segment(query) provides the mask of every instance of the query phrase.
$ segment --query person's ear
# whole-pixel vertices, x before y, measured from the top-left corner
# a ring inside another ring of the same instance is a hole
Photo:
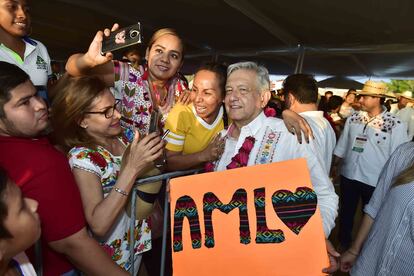
[[[145,60],[148,62],[149,55],[150,49],[148,46],[146,49],[145,56]]]
[[[266,107],[266,106],[269,101],[271,97],[271,93],[270,90],[265,90],[261,92],[261,106],[262,108]]]
[[[89,126],[88,125],[85,118],[80,119],[78,122],[77,122],[80,127],[84,129],[85,129]]]

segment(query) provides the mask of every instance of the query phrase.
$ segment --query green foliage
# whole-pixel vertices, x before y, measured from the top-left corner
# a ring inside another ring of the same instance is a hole
[[[408,90],[409,91],[414,91],[414,80],[391,80],[391,82],[387,84],[389,91],[391,91],[397,93],[401,93]]]

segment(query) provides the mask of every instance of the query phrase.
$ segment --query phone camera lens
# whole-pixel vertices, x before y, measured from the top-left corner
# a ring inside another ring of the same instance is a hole
[[[137,30],[131,30],[129,33],[131,38],[134,38],[138,36],[139,35],[139,31]]]

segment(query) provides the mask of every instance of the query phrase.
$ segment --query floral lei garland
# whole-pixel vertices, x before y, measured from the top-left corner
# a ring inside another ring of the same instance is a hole
[[[254,136],[249,136],[245,138],[245,139],[237,154],[233,157],[232,157],[231,161],[226,167],[227,169],[231,169],[243,167],[247,166],[249,158],[250,153],[254,146],[255,140]],[[206,172],[210,172],[214,171],[215,167],[215,166],[214,162],[207,162],[205,165],[205,170]]]

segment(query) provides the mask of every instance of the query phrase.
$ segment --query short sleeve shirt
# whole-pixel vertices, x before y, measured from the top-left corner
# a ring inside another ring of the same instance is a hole
[[[75,147],[70,150],[68,155],[69,161],[71,167],[83,170],[94,174],[100,178],[104,197],[108,196],[116,182],[121,168],[122,156],[114,156],[109,151],[99,145],[96,149],[92,149],[84,147]],[[101,245],[104,249],[118,265],[127,270],[131,268],[129,245],[129,228],[131,220],[124,210],[117,219],[115,224],[110,232],[106,235],[105,239],[98,239]],[[146,220],[136,221],[134,234],[136,238],[135,249],[135,254],[139,254],[151,249],[151,232]]]
[[[188,105],[177,104],[173,107],[168,116],[165,126],[165,130],[169,129],[170,131],[166,139],[167,143],[166,148],[171,151],[181,152],[184,154],[189,154],[199,152],[205,149],[211,141],[220,131],[224,129],[223,114],[223,108],[221,107],[217,117],[213,123],[211,124],[206,123],[202,118],[198,117],[192,104]]]
[[[7,172],[9,176],[21,189],[24,196],[30,198],[37,200],[39,204],[38,211],[40,217],[42,232],[41,236],[42,244],[42,252],[44,275],[60,275],[73,269],[73,265],[63,255],[56,252],[49,247],[48,243],[66,238],[78,232],[85,227],[85,220],[82,205],[78,188],[65,155],[53,147],[46,138],[32,139],[0,136],[0,164]],[[33,252],[28,252],[33,263]]]
[[[49,78],[52,74],[50,62],[50,58],[47,50],[45,46],[40,42],[33,39],[28,38],[24,38],[24,42],[26,46],[23,60],[17,53],[0,43],[0,61],[4,61],[16,65],[24,71],[29,75],[31,80],[35,86],[46,86]]]

